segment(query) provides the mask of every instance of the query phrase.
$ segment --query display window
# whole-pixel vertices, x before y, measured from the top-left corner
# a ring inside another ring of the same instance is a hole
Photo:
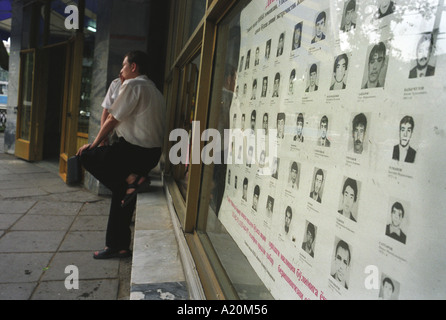
[[[209,98],[206,104],[199,98],[197,109],[206,108],[196,119],[208,131],[202,138],[199,197],[187,204],[197,206],[189,241],[201,278],[213,283],[204,288],[218,288],[216,297],[243,299],[329,300],[346,299],[405,299],[442,297],[444,290],[435,284],[445,277],[440,270],[446,265],[441,234],[445,221],[443,216],[445,181],[443,140],[442,135],[446,115],[444,111],[445,31],[444,5],[442,1],[432,0],[423,3],[413,0],[364,2],[352,0],[322,1],[235,1],[217,18],[206,16],[221,3],[214,0],[205,16],[203,46],[213,43],[211,72],[202,66],[200,78],[209,78]]]

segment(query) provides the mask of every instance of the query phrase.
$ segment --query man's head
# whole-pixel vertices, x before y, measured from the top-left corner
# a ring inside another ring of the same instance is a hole
[[[257,208],[260,192],[260,187],[257,185],[256,185],[254,190],[253,201],[253,209],[256,210],[257,210]]]
[[[404,148],[405,148],[409,146],[410,142],[413,132],[415,126],[413,118],[410,116],[406,116],[401,120],[400,125],[400,146]]]
[[[290,175],[290,179],[292,184],[295,184],[297,180],[298,172],[298,166],[296,162],[293,162],[291,166]]]
[[[257,79],[254,79],[252,87],[252,97],[254,98],[256,97],[257,87]]]
[[[347,54],[340,54],[335,60],[334,67],[334,71],[333,69],[335,80],[338,82],[343,82],[348,68],[348,58]]]
[[[250,121],[251,125],[251,129],[254,130],[255,130],[256,118],[256,112],[254,109],[251,114],[251,119]]]
[[[345,281],[346,273],[349,267],[350,263],[351,255],[350,251],[349,246],[347,243],[342,240],[340,240],[337,245],[336,247],[335,262],[335,275],[334,275],[336,279],[337,280],[341,282]]]
[[[285,34],[283,33],[282,32],[279,38],[277,53],[278,57],[283,51],[284,45],[284,40]]]
[[[297,135],[301,136],[303,132],[304,122],[304,117],[302,113],[299,113],[298,117],[297,118]]]
[[[390,300],[391,297],[395,289],[392,280],[387,277],[383,279],[382,286],[382,298],[385,300]]]
[[[246,177],[243,182],[243,199],[245,199],[246,201],[247,197],[248,184],[248,180]]]
[[[315,237],[315,228],[313,224],[312,223],[308,223],[307,228],[307,232],[306,241],[309,246],[311,246],[313,244]]]
[[[268,82],[268,77],[264,77],[263,79],[262,92],[262,96],[265,97],[267,92]]]
[[[322,170],[323,169],[318,169],[318,170],[315,175],[314,186],[314,193],[315,191],[318,195],[321,190],[324,179],[324,174]]]
[[[123,62],[122,67],[120,74],[125,80],[133,79],[141,75],[148,75],[148,63],[149,59],[147,54],[141,51],[131,51],[125,55]]]
[[[300,46],[302,30],[302,23],[303,22],[299,23],[295,26],[294,35],[294,39],[293,37],[294,44],[298,47]]]
[[[318,68],[316,64],[312,64],[310,68],[309,74],[310,76],[310,85],[313,86],[316,84]]]
[[[345,23],[346,25],[350,25],[352,22],[353,17],[356,7],[356,1],[354,0],[350,0],[347,5],[346,7],[345,14]]]
[[[269,117],[268,113],[266,113],[263,115],[262,128],[263,129],[265,134],[267,134],[268,130],[268,123]]]
[[[391,210],[391,217],[392,225],[395,227],[400,227],[401,224],[404,217],[404,209],[401,203],[397,202],[393,204]]]
[[[284,136],[285,126],[285,113],[279,113],[277,116],[277,133],[278,137],[282,138]]]
[[[386,57],[386,48],[383,42],[381,42],[375,45],[374,45],[371,51],[369,56],[368,67],[368,79],[369,83],[373,83],[374,84],[378,83],[381,71],[384,66],[385,61]]]
[[[391,1],[392,0],[379,0],[379,9],[380,13],[384,14],[385,13],[386,13],[390,5]]]
[[[316,37],[320,38],[321,37],[322,37],[325,27],[326,17],[326,13],[323,11],[319,13],[315,21],[316,33]]]
[[[289,205],[286,209],[285,216],[285,231],[288,233],[292,218],[292,210],[290,206]]]
[[[347,213],[351,213],[353,205],[357,200],[358,190],[357,181],[350,178],[349,178],[345,181],[342,192],[343,198],[343,212],[349,214]]]
[[[321,119],[320,124],[321,136],[324,140],[327,136],[328,128],[328,118],[327,116],[323,116]]]
[[[268,40],[266,44],[265,57],[268,58],[270,57],[271,45],[271,40]]]
[[[417,50],[417,68],[422,69],[426,67],[429,62],[433,49],[433,37],[432,33],[427,33],[422,35],[418,43]]]
[[[274,80],[273,89],[274,87],[274,93],[278,93],[280,85],[280,73],[276,73]]]
[[[362,113],[357,115],[356,115],[353,120],[352,126],[353,148],[354,152],[358,154],[362,154],[364,148],[364,144],[365,136],[367,128],[367,120],[366,116]]]
[[[294,82],[296,78],[296,71],[297,70],[293,69],[290,74],[289,81],[289,92],[291,92],[292,93],[294,85]]]

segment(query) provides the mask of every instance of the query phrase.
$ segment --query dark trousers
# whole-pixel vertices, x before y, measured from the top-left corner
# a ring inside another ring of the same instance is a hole
[[[120,138],[117,142],[110,146],[100,147],[90,150],[84,151],[80,159],[83,167],[112,192],[112,197],[106,235],[106,246],[114,250],[130,250],[131,234],[130,226],[136,205],[136,197],[130,204],[123,208],[121,207],[121,203],[127,191],[127,185],[126,178],[131,174],[135,174],[146,176],[159,162],[161,155],[161,148],[148,149],[133,145]]]

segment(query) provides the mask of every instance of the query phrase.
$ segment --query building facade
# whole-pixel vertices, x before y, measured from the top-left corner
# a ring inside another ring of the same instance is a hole
[[[444,0],[417,1],[413,0],[368,2],[351,0],[196,0],[176,1],[81,0],[73,2],[79,9],[82,28],[63,33],[64,39],[56,38],[56,28],[43,17],[68,17],[59,11],[72,1],[18,1],[13,8],[8,114],[17,114],[16,121],[7,122],[4,148],[27,160],[36,160],[55,155],[60,162],[61,178],[66,172],[66,161],[84,141],[92,140],[98,131],[102,100],[111,81],[117,77],[123,56],[129,48],[147,50],[152,62],[151,77],[164,93],[167,105],[167,132],[164,151],[160,165],[167,193],[180,223],[207,299],[313,299],[408,299],[443,298],[446,291],[444,284],[446,260],[442,231],[445,226],[445,129],[444,92],[446,39]],[[99,192],[101,188],[92,178],[86,177],[86,186]],[[49,132],[51,120],[59,124],[60,130],[57,134]],[[87,31],[94,21],[96,32]],[[62,102],[50,108],[50,100]]]

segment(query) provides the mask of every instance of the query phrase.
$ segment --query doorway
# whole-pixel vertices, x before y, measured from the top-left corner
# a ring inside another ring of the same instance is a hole
[[[48,84],[46,97],[47,99],[45,117],[45,125],[43,147],[43,160],[58,163],[60,154],[61,146],[62,117],[63,111],[65,91],[66,70],[67,56],[67,44],[60,44],[45,48],[47,50],[48,60]]]

